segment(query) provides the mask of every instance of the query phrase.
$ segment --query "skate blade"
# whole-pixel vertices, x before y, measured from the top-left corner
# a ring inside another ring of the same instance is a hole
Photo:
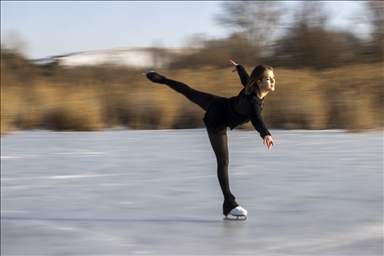
[[[229,216],[225,216],[223,219],[223,220],[230,221],[243,221],[247,220],[247,216],[243,215],[235,216],[237,215],[227,215]]]

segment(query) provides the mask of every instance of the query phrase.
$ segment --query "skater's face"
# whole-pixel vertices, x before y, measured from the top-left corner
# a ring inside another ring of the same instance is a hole
[[[275,89],[275,85],[276,83],[273,71],[271,70],[266,70],[262,79],[258,81],[258,85],[259,85],[261,91],[264,92],[274,91]]]

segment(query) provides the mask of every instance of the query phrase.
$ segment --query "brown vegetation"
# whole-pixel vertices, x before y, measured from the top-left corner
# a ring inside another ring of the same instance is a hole
[[[1,135],[5,134],[13,130],[38,128],[60,130],[93,131],[116,126],[123,126],[139,129],[171,129],[203,127],[203,111],[180,95],[170,89],[166,85],[152,84],[141,74],[144,71],[119,67],[87,67],[72,69],[54,68],[47,73],[40,68],[24,63],[17,67],[9,66],[2,57],[1,74]],[[325,71],[303,70],[291,70],[284,68],[275,68],[277,90],[267,96],[263,115],[269,128],[306,129],[348,129],[352,131],[358,131],[383,127],[383,63],[375,63],[330,69]],[[170,78],[184,82],[196,89],[223,96],[230,97],[236,95],[242,87],[236,73],[232,73],[230,68],[222,69],[215,67],[202,67],[197,69],[157,70],[162,74]],[[241,128],[253,129],[249,123]],[[250,73],[254,67],[246,66]]]

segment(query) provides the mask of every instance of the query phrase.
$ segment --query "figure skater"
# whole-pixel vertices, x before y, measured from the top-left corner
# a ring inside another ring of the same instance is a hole
[[[256,66],[249,77],[248,74],[243,66],[236,63],[232,60],[228,60],[236,69],[231,72],[237,71],[241,82],[244,87],[237,96],[229,98],[222,97],[196,90],[183,83],[169,79],[153,71],[145,74],[148,79],[154,83],[165,84],[177,92],[180,93],[206,111],[203,120],[207,128],[208,136],[217,160],[217,174],[219,182],[224,198],[223,209],[224,219],[240,219],[245,220],[247,215],[247,210],[238,205],[233,194],[231,193],[229,184],[228,169],[229,160],[227,140],[227,128],[233,129],[240,125],[250,121],[254,127],[259,133],[269,151],[274,145],[274,141],[263,120],[261,114],[263,107],[264,98],[269,92],[275,90],[275,80],[272,66],[260,65]]]

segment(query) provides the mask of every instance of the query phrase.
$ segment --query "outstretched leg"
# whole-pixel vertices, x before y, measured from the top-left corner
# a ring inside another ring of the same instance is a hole
[[[215,134],[209,131],[208,130],[208,135],[217,160],[217,174],[220,185],[224,198],[223,210],[223,214],[226,215],[234,208],[238,206],[235,200],[235,196],[231,193],[229,183],[228,168],[229,162],[229,158],[227,140],[227,133],[219,134]]]
[[[215,97],[215,95],[199,91],[196,90],[183,83],[174,80],[168,79],[165,77],[160,75],[155,72],[150,72],[146,74],[147,78],[153,82],[158,83],[165,84],[169,86],[171,88],[179,93],[183,94],[184,96],[194,103],[200,106],[203,110],[207,111],[208,108],[210,104]]]

